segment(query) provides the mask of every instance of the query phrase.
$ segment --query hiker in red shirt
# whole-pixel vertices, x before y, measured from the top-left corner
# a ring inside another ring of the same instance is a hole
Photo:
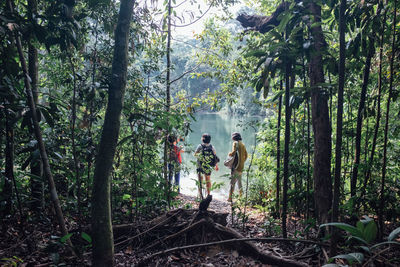
[[[182,157],[181,152],[182,154],[183,150],[182,146],[178,147],[177,144],[177,138],[174,136],[170,135],[168,138],[169,146],[170,144],[169,159],[168,167],[169,173],[169,183],[172,184],[172,180],[173,176],[175,181],[174,186],[178,188],[178,193],[180,193],[180,172],[182,161]]]

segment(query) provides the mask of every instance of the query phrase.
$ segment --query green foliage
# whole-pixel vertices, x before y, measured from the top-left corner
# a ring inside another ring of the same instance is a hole
[[[365,258],[365,253],[371,256],[374,250],[381,246],[388,245],[395,245],[400,246],[400,242],[393,241],[400,233],[400,228],[397,228],[390,233],[387,239],[389,241],[382,242],[372,245],[376,238],[377,234],[377,227],[375,221],[367,216],[364,216],[364,218],[356,223],[356,227],[345,223],[340,223],[334,222],[320,225],[320,227],[333,226],[345,231],[349,234],[347,237],[347,242],[352,250],[357,249],[361,249],[363,253],[359,252],[355,252],[334,256],[333,259],[346,259],[351,265],[355,262],[362,264]],[[339,265],[333,264],[323,265],[326,266],[337,266]],[[357,242],[355,243],[351,243],[352,240]],[[356,246],[353,244],[358,244]]]
[[[18,266],[18,265],[23,263],[24,261],[20,258],[16,256],[11,257],[13,258],[1,258],[0,261],[1,265],[5,267]]]
[[[136,5],[130,34],[128,79],[121,122],[120,136],[112,176],[112,204],[115,223],[129,221],[136,217],[149,217],[157,215],[167,207],[166,193],[169,189],[163,175],[164,162],[163,153],[165,137],[169,134],[187,136],[194,112],[222,110],[230,114],[261,114],[263,123],[259,128],[257,150],[250,178],[249,201],[266,215],[265,228],[271,233],[278,233],[278,221],[267,215],[278,216],[276,193],[276,179],[278,170],[282,178],[282,169],[277,169],[278,158],[276,144],[279,137],[282,151],[284,141],[282,135],[277,137],[278,101],[284,92],[280,85],[286,71],[286,64],[290,63],[295,82],[289,98],[292,107],[288,202],[290,210],[300,213],[310,212],[313,195],[312,166],[308,167],[308,161],[313,162],[313,138],[312,125],[308,125],[309,98],[314,89],[309,87],[309,65],[313,50],[312,29],[321,25],[326,39],[322,52],[325,83],[318,84],[329,101],[332,130],[336,128],[336,91],[338,64],[338,1],[317,2],[322,6],[322,23],[311,21],[307,2],[290,2],[290,7],[278,16],[279,23],[265,34],[244,30],[231,21],[224,23],[215,18],[207,20],[203,31],[193,38],[174,38],[172,49],[171,111],[165,112],[165,73],[166,33],[156,26],[155,10],[139,1]],[[10,34],[20,32],[26,52],[30,43],[38,50],[39,79],[38,84],[38,116],[62,208],[70,218],[89,215],[94,164],[106,107],[113,50],[113,34],[117,20],[119,2],[106,0],[96,1],[75,1],[74,7],[67,6],[65,1],[39,1],[38,14],[32,17],[25,1],[15,1],[17,15],[10,15],[3,1],[0,5],[0,66],[0,149],[5,151],[6,121],[10,119],[14,134],[14,162],[15,184],[24,210],[32,200],[31,182],[46,182],[45,177],[30,173],[30,164],[40,158],[31,123],[18,55]],[[377,116],[378,51],[379,37],[383,33],[383,85],[381,109],[381,119],[387,110],[383,103],[388,100],[390,40],[394,1],[386,3],[348,1],[346,33],[346,82],[343,133],[341,214],[352,215],[361,212],[377,215],[379,208],[378,192],[381,175],[383,127],[378,128],[376,147],[372,150],[372,143]],[[398,179],[400,146],[400,122],[395,119],[400,109],[398,98],[399,92],[395,90],[392,95],[391,112],[389,116],[387,177],[383,194],[384,208],[381,214],[387,221],[396,221],[400,216],[400,183]],[[396,244],[399,232],[398,228],[389,235],[387,242],[374,245],[378,228],[373,220],[366,218],[354,226],[341,223],[327,224],[348,231],[348,244],[356,247],[357,251],[337,256],[355,264],[363,261],[359,251],[363,251],[364,261],[379,245]],[[353,168],[356,120],[365,60],[371,44],[375,48],[363,117],[361,160],[356,197],[349,197],[349,181]],[[81,251],[87,250],[93,240],[86,233],[53,239],[48,249],[56,263],[61,262],[59,252],[69,238],[81,240]],[[248,1],[253,9],[270,15],[281,2],[276,0]],[[238,223],[248,221],[240,198],[232,207]],[[0,193],[5,196],[5,156],[0,158]],[[399,86],[398,72],[399,61],[394,60],[394,88]],[[3,262],[13,265],[20,263],[18,258],[3,258]],[[74,90],[75,97],[76,123],[72,126]],[[364,183],[365,173],[371,171],[370,180]],[[226,4],[234,1],[215,1],[214,5]],[[174,10],[173,14],[177,21],[182,17]],[[2,212],[6,201],[2,197],[0,206]],[[214,182],[211,189],[217,189],[222,185]],[[307,140],[307,126],[310,126],[310,140]],[[370,152],[377,152],[372,162]],[[310,219],[308,229],[316,224]],[[45,200],[49,192],[45,185]],[[365,186],[365,196],[359,193]],[[281,134],[285,123],[282,118]],[[388,14],[383,22],[385,10]],[[385,33],[381,30],[386,23]],[[82,210],[78,213],[78,204]]]

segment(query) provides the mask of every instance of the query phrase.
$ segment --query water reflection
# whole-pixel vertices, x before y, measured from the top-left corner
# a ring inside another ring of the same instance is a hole
[[[243,143],[245,144],[250,157],[254,144],[255,132],[253,128],[248,126],[250,122],[260,120],[260,117],[248,117],[236,118],[224,116],[218,114],[212,113],[210,114],[198,114],[195,121],[192,122],[191,127],[192,131],[186,139],[185,152],[183,155],[183,162],[188,171],[182,171],[180,184],[181,184],[181,193],[193,196],[197,196],[197,189],[196,185],[197,177],[195,164],[195,158],[193,154],[197,146],[201,141],[201,135],[206,132],[211,135],[211,144],[215,147],[218,157],[222,160],[219,164],[219,171],[213,171],[211,175],[211,182],[224,183],[219,189],[212,191],[213,197],[217,199],[226,199],[228,196],[230,181],[229,176],[230,170],[223,165],[223,161],[231,150],[232,144],[231,137],[231,133],[236,131],[242,134]],[[245,186],[245,176],[243,174],[243,183]],[[246,166],[248,166],[250,158],[246,161]]]

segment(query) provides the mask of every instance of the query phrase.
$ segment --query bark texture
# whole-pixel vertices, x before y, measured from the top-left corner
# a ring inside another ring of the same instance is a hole
[[[313,39],[313,51],[310,58],[309,72],[310,80],[310,86],[313,88],[311,92],[312,116],[312,121],[314,137],[314,170],[313,175],[314,181],[316,213],[319,223],[324,223],[328,221],[328,213],[331,207],[332,199],[332,186],[330,164],[331,166],[331,127],[329,118],[328,99],[327,94],[320,85],[325,82],[323,71],[322,53],[325,43],[321,26],[319,25],[311,28],[311,32]],[[319,23],[321,16],[321,7],[315,3],[311,3],[309,7],[314,19],[313,23]]]
[[[92,266],[114,266],[114,254],[113,237],[111,217],[110,182],[110,175],[119,134],[120,124],[120,117],[123,105],[123,99],[127,77],[128,53],[128,45],[130,26],[133,10],[134,0],[121,0],[118,22],[115,33],[115,43],[111,77],[109,89],[108,103],[95,165],[93,191],[92,204],[92,219],[93,241]]]
[[[346,0],[341,0],[340,4],[339,21],[339,39],[340,45],[339,72],[338,100],[337,117],[336,143],[335,154],[335,165],[334,188],[332,211],[332,221],[337,222],[339,218],[339,207],[341,182],[342,150],[342,140],[343,118],[343,98],[344,93],[345,73],[345,54],[346,50],[345,45],[345,33],[346,17],[345,13],[346,9]],[[335,256],[337,249],[337,243],[339,236],[338,229],[332,229],[332,235],[330,252],[331,256]]]

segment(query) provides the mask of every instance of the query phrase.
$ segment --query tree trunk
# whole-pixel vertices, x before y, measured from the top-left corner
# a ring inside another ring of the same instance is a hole
[[[381,106],[382,84],[382,70],[383,52],[384,40],[384,36],[386,21],[387,9],[385,9],[383,19],[383,24],[382,28],[380,44],[379,61],[378,84],[378,97],[376,105],[377,105],[377,110],[376,121],[373,138],[372,145],[371,155],[369,160],[367,164],[367,171],[365,176],[364,183],[362,188],[361,197],[363,197],[366,191],[366,188],[371,175],[375,152],[380,123],[381,115]]]
[[[311,94],[312,114],[312,120],[314,136],[314,170],[313,174],[315,191],[315,201],[318,223],[324,223],[328,221],[332,200],[331,162],[331,129],[329,117],[328,100],[326,95],[323,91],[320,84],[324,83],[323,65],[322,58],[322,53],[325,42],[321,26],[319,24],[311,28],[311,32],[313,40],[313,51],[311,55],[309,68],[310,84],[312,88]],[[310,3],[310,10],[314,18],[313,23],[321,23],[321,7],[314,3]]]
[[[94,111],[93,103],[92,99],[88,104],[89,113],[88,118],[89,122],[88,127],[88,133],[89,139],[88,146],[87,167],[87,171],[86,196],[88,202],[90,198],[91,172],[95,150],[93,143],[93,136],[92,131]],[[96,22],[95,29],[95,39],[94,48],[92,54],[92,60],[93,64],[92,68],[91,87],[92,93],[95,94],[95,87],[97,64],[97,55],[98,33],[98,22]]]
[[[339,70],[338,98],[337,109],[337,124],[336,137],[335,160],[335,166],[334,189],[333,197],[332,214],[332,221],[337,222],[339,218],[339,206],[340,196],[341,178],[341,174],[342,140],[343,116],[343,97],[344,93],[345,73],[345,54],[346,50],[345,45],[345,32],[346,18],[345,14],[346,10],[346,0],[341,0],[340,4],[339,19],[339,39],[340,43]],[[338,231],[333,227],[330,251],[331,258],[336,255],[337,249]]]
[[[282,223],[282,235],[285,239],[287,236],[287,230],[286,226],[287,214],[287,196],[289,176],[289,156],[290,134],[290,121],[291,117],[290,100],[290,81],[289,77],[291,69],[291,66],[289,62],[286,62],[285,79],[285,132],[284,155],[284,159],[283,182],[283,190]]]
[[[359,167],[361,151],[361,140],[363,113],[365,107],[365,103],[368,84],[370,71],[371,61],[373,55],[375,50],[374,47],[374,42],[371,37],[369,45],[369,51],[366,59],[364,71],[363,76],[363,80],[362,89],[360,94],[360,98],[357,116],[356,134],[355,141],[355,151],[353,171],[351,177],[350,186],[351,195],[353,198],[356,194],[356,186],[357,184]]]
[[[310,137],[311,129],[310,124],[311,126],[310,119],[310,110],[309,97],[307,97],[307,207],[306,218],[309,219],[310,207],[310,201],[311,181],[310,173],[311,163],[311,146],[310,142],[311,138]]]
[[[75,134],[76,116],[77,118],[76,111],[76,97],[77,91],[76,78],[77,78],[74,64],[71,55],[69,55],[69,59],[71,67],[73,79],[73,85],[72,108],[71,131],[71,133],[72,151],[74,163],[75,175],[76,189],[77,199],[77,212],[79,216],[81,212],[81,185],[80,172],[79,163],[76,146]]]
[[[171,102],[170,87],[170,82],[171,60],[170,56],[171,52],[171,19],[172,7],[171,0],[168,0],[168,5],[167,28],[167,46],[166,57],[167,61],[166,80],[166,106],[165,106],[167,114],[169,113],[170,109]],[[166,195],[169,208],[170,206],[170,195],[171,187],[168,175],[168,165],[169,161],[168,152],[169,148],[168,139],[168,135],[169,133],[167,128],[166,132],[164,144],[164,177],[166,185]]]
[[[34,156],[37,151],[31,153],[32,160],[30,164],[30,169],[33,176],[30,178],[30,182],[31,192],[32,196],[31,209],[38,214],[42,211],[44,204],[44,185],[42,180],[38,178],[43,176],[43,165],[40,157]],[[32,92],[35,104],[37,105],[39,96],[38,91],[38,51],[32,43],[33,36],[31,36],[28,47],[28,70],[31,81]],[[28,0],[28,14],[30,19],[34,20],[37,14],[37,0]]]
[[[115,32],[115,42],[111,78],[109,89],[108,103],[103,126],[102,133],[95,165],[93,186],[92,209],[92,225],[93,235],[92,266],[114,266],[114,252],[111,216],[110,181],[110,176],[117,144],[120,126],[120,117],[123,105],[123,98],[125,91],[127,76],[128,54],[128,45],[130,26],[133,10],[134,0],[121,0],[118,22]]]
[[[28,104],[30,108],[35,135],[37,140],[43,164],[44,170],[45,175],[48,180],[50,194],[56,214],[57,219],[59,224],[62,235],[64,236],[68,234],[65,223],[59,200],[50,166],[41,131],[37,116],[36,106],[34,100],[32,92],[29,74],[19,35],[15,32],[15,41],[17,48],[22,69],[24,76],[24,81],[27,97]],[[11,0],[8,0],[7,3],[12,13],[14,13],[13,6]],[[72,249],[72,244],[69,238],[67,242]]]
[[[366,96],[369,79],[370,70],[371,66],[371,60],[375,53],[375,40],[371,37],[369,40],[369,45],[363,74],[363,78],[362,89],[360,94],[360,98],[357,116],[356,136],[354,164],[353,171],[350,183],[351,185],[351,195],[353,198],[356,194],[356,188],[358,176],[359,162],[360,164],[361,147],[362,119],[363,114],[365,106]],[[381,9],[379,7],[376,14],[379,15]]]
[[[14,131],[11,118],[9,113],[7,109],[5,111],[6,137],[5,160],[5,173],[4,187],[2,195],[3,195],[1,199],[5,202],[5,206],[3,212],[4,215],[11,215],[12,207],[12,194],[13,196],[12,184],[15,178],[14,175],[14,156],[15,152],[14,145]]]
[[[382,172],[380,194],[380,198],[378,214],[379,232],[379,238],[381,241],[383,237],[384,227],[384,222],[383,218],[385,199],[385,181],[386,177],[387,157],[388,132],[389,124],[390,106],[393,89],[394,60],[396,47],[396,14],[397,10],[396,6],[397,2],[396,0],[394,2],[394,17],[392,25],[393,25],[392,48],[392,54],[390,60],[390,71],[389,92],[387,102],[386,110],[386,114],[384,134],[383,160],[382,165]]]
[[[310,117],[309,93],[307,93],[306,98],[306,104],[304,104],[307,111],[304,116],[307,117],[307,167],[306,188],[306,220],[310,219],[309,218],[310,212],[310,202],[311,180],[310,174],[311,160],[311,154],[310,133],[310,124],[311,126],[310,119],[311,115]],[[307,83],[306,79],[307,79],[305,62],[304,61],[304,54],[303,57],[303,87],[307,89]]]
[[[281,159],[281,150],[280,146],[281,124],[282,103],[282,94],[279,98],[278,111],[277,133],[277,160],[276,183],[276,212],[278,217],[280,217],[280,171],[281,165],[280,167]],[[283,83],[281,79],[280,84],[280,88],[282,91],[283,87]]]

